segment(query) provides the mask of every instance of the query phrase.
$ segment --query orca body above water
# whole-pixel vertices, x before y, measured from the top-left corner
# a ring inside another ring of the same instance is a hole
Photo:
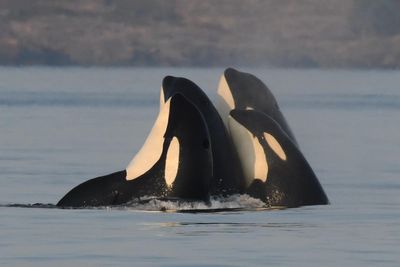
[[[245,178],[247,186],[246,193],[253,197],[261,199],[270,206],[291,207],[305,206],[306,205],[328,204],[328,199],[312,169],[296,145],[277,122],[264,113],[253,110],[232,110],[230,113],[230,121],[231,129],[235,129],[233,136],[235,143],[241,142],[242,146],[238,148],[243,168],[245,169]]]
[[[329,204],[328,199],[317,178],[310,166],[300,151],[295,137],[278,105],[277,101],[272,93],[264,83],[252,74],[241,72],[229,67],[221,77],[218,89],[218,109],[238,154],[244,175],[245,192],[251,196],[262,200],[270,206],[297,207],[307,205]]]
[[[56,205],[62,207],[81,207],[119,205],[145,197],[174,198],[209,202],[210,196],[226,196],[243,193],[262,200],[269,206],[294,207],[309,205],[327,204],[328,200],[316,176],[300,151],[295,138],[270,90],[255,76],[229,68],[225,70],[218,87],[219,104],[216,108],[202,90],[190,80],[184,78],[168,76],[163,79],[160,95],[160,110],[154,125],[143,146],[124,170],[89,180],[72,189]]]
[[[228,133],[220,116],[216,108],[201,88],[191,81],[185,78],[168,76],[163,79],[162,85],[161,96],[166,101],[174,94],[179,93],[183,95],[188,99],[196,106],[203,117],[208,129],[210,145],[213,161],[213,168],[212,181],[210,191],[212,195],[221,195],[225,196],[229,194],[241,193],[243,176],[238,157],[230,140]]]
[[[175,94],[164,105],[148,139],[132,164],[125,170],[108,175],[92,179],[77,186],[68,193],[58,202],[57,206],[70,207],[100,206],[119,205],[145,196],[174,197],[207,201],[209,197],[209,191],[212,175],[212,156],[209,144],[208,129],[198,109],[181,94]],[[157,135],[159,131],[161,135]]]

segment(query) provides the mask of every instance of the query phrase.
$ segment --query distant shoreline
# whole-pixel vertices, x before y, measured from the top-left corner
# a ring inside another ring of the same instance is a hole
[[[244,69],[262,69],[281,70],[285,69],[290,70],[305,70],[338,71],[399,71],[400,67],[393,68],[385,67],[326,67],[290,66],[285,67],[281,66],[255,65],[234,64],[222,65],[213,65],[209,66],[199,65],[178,65],[174,66],[160,65],[89,65],[67,64],[50,65],[48,64],[0,64],[0,68],[56,68],[54,69],[60,68],[61,69],[66,68],[99,69],[153,69],[151,68],[158,69],[162,68],[181,69],[189,68],[196,69],[224,69],[228,67],[234,67]]]
[[[173,0],[169,1],[150,0],[142,1],[85,1],[78,5],[74,2],[45,0],[37,1],[23,1],[5,0],[0,10],[0,65],[7,66],[35,65],[64,66],[82,66],[189,67],[202,67],[238,65],[255,67],[272,66],[276,68],[369,69],[400,69],[400,0],[346,0],[324,1],[315,0],[303,1],[284,0],[278,1],[245,1],[241,0],[217,1],[212,0],[194,1]]]

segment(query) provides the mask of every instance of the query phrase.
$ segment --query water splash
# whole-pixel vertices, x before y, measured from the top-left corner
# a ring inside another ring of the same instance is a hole
[[[101,210],[106,209],[141,211],[181,212],[198,213],[236,211],[244,211],[267,210],[283,209],[285,207],[272,207],[265,204],[265,203],[258,199],[253,198],[245,194],[237,194],[226,197],[212,196],[209,202],[190,200],[185,200],[177,198],[172,198],[146,197],[129,202],[123,205],[113,206],[89,207],[81,207],[77,208],[69,207],[59,207],[54,204],[34,203],[36,204],[19,204],[15,203],[11,204],[0,204],[0,207],[29,208],[42,208],[51,209],[55,208],[64,209],[97,209]]]
[[[241,195],[237,194],[226,197],[213,196],[209,202],[197,201],[191,201],[179,199],[170,199],[154,198],[142,199],[139,201],[133,201],[126,204],[121,208],[133,210],[156,211],[186,212],[211,212],[226,211],[249,210],[264,209],[268,208],[265,203],[258,199],[253,198],[247,195]]]

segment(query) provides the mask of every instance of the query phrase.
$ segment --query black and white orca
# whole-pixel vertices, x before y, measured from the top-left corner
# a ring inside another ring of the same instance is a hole
[[[197,107],[205,122],[210,136],[210,145],[213,161],[213,171],[212,186],[210,189],[211,195],[225,195],[237,193],[242,193],[244,188],[243,181],[243,174],[239,160],[228,133],[220,116],[216,108],[201,88],[191,81],[185,78],[179,77],[168,76],[163,79],[160,97],[161,104],[169,99],[173,95],[177,93],[181,94],[191,101]]]
[[[328,204],[328,199],[317,178],[312,169],[302,154],[297,146],[280,125],[272,118],[264,113],[254,110],[231,110],[228,119],[228,124],[239,155],[244,172],[247,190],[246,191],[250,196],[261,199],[270,206],[295,207],[307,205],[317,205]]]
[[[256,110],[264,113],[272,118],[281,126],[284,131],[293,141],[297,146],[297,141],[280,109],[274,96],[267,86],[258,78],[251,74],[239,71],[232,68],[227,68],[224,72],[220,79],[217,92],[218,96],[218,102],[217,107],[220,114],[226,125],[230,110],[234,109],[245,110]]]
[[[228,68],[221,79],[218,91],[220,103],[218,112],[206,94],[195,84],[186,78],[167,76],[163,81],[160,96],[160,110],[155,123],[143,146],[124,170],[89,180],[75,187],[60,200],[57,205],[63,207],[78,207],[119,205],[144,197],[175,198],[208,201],[211,195],[228,195],[238,193],[247,193],[254,197],[261,199],[271,206],[295,207],[305,205],[327,204],[328,200],[315,175],[298,148],[296,141],[271,92],[261,81],[252,75]]]
[[[208,201],[214,171],[209,130],[203,115],[197,107],[181,93],[173,93],[162,105],[157,119],[145,143],[142,148],[125,170],[89,180],[72,189],[58,202],[57,206],[66,207],[75,207],[117,205],[146,196],[169,197]]]

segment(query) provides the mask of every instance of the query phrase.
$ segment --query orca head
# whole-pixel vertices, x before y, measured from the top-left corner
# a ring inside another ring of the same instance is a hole
[[[210,101],[208,97],[200,87],[192,81],[186,78],[170,76],[165,76],[162,82],[162,86],[160,95],[160,99],[163,99],[165,103],[169,98],[178,93],[182,95],[200,110],[203,115],[207,113],[213,112],[217,112],[211,101]]]
[[[243,168],[248,169],[266,168],[266,177],[267,178],[254,176],[252,181],[251,171],[246,173],[249,194],[259,198],[274,206],[280,206],[293,207],[307,205],[328,204],[328,199],[311,167],[306,160],[296,145],[277,122],[269,116],[261,112],[253,110],[234,110],[230,112],[230,119],[231,131],[235,144],[238,148],[238,152],[242,160]],[[245,142],[259,148],[253,149],[253,156],[246,150],[241,148]],[[264,189],[260,189],[261,183]],[[247,134],[240,134],[240,131]],[[258,172],[264,174],[265,172]]]
[[[281,145],[274,136],[275,134],[270,131],[265,131],[259,127],[258,119],[253,117],[255,113],[257,115],[262,113],[252,110],[232,110],[228,119],[228,123],[229,129],[243,168],[245,175],[246,186],[248,187],[252,184],[254,180],[259,180],[265,183],[267,181],[270,167],[272,160],[276,160],[276,156],[281,161],[287,161],[287,156]]]
[[[218,97],[218,103],[217,108],[226,126],[230,110],[234,109],[243,110],[256,110],[266,114],[275,120],[297,145],[294,135],[281,112],[275,97],[267,86],[259,79],[254,75],[236,70],[232,68],[227,68],[221,77],[217,91]]]
[[[242,192],[243,187],[242,182],[243,178],[242,171],[239,166],[237,156],[232,145],[228,132],[220,115],[211,101],[201,88],[188,79],[180,77],[167,76],[163,79],[162,86],[161,98],[165,101],[175,94],[181,94],[197,108],[203,118],[210,135],[209,142],[212,151],[213,163],[213,180],[212,193],[216,195],[226,195],[226,194]]]
[[[143,146],[127,166],[126,171],[126,181],[132,181],[146,177],[154,182],[151,178],[155,176],[158,178],[157,183],[163,183],[165,188],[165,196],[170,196],[194,199],[208,199],[209,185],[213,171],[210,141],[208,129],[199,110],[188,100],[181,93],[176,93],[165,101],[165,103],[161,109],[154,125]]]
[[[230,110],[236,109],[251,110],[259,110],[265,113],[272,113],[274,109],[279,109],[275,98],[266,85],[259,79],[253,75],[248,73],[242,72],[232,68],[227,68],[224,72],[220,79],[217,91],[218,97],[218,110],[225,121],[229,114]]]

